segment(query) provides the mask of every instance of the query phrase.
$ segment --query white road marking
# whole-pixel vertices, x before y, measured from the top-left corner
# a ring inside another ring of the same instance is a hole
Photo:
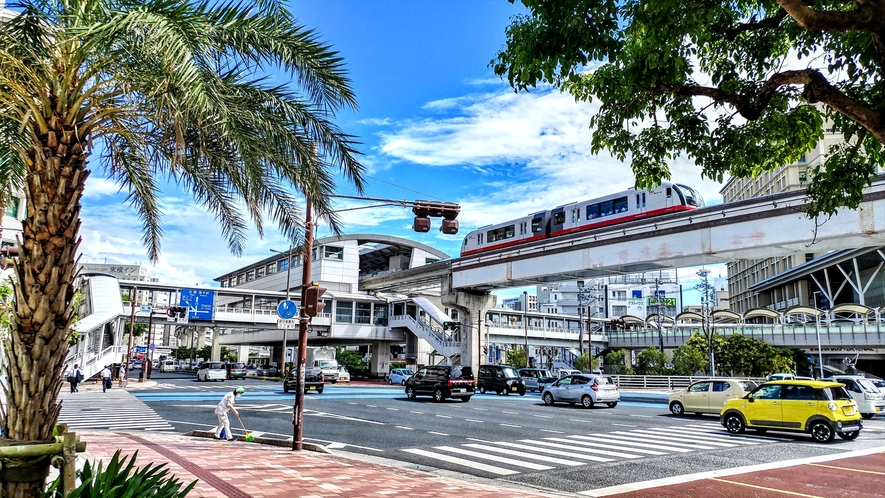
[[[445,455],[442,455],[419,449],[404,449],[403,451],[427,457],[433,459],[440,460],[451,463],[499,475],[510,475],[517,474],[520,472],[497,467],[459,458]]]

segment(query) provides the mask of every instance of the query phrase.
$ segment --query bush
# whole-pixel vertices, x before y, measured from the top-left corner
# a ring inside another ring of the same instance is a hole
[[[96,498],[117,497],[138,498],[146,497],[157,498],[183,498],[196,486],[196,479],[181,491],[182,482],[169,473],[165,463],[156,466],[149,464],[134,473],[137,451],[130,457],[120,458],[122,452],[118,450],[113,456],[106,469],[102,469],[102,461],[94,468],[87,460],[83,469],[78,474],[81,484],[69,494],[69,498]],[[47,498],[60,496],[61,476],[47,488],[42,497]]]

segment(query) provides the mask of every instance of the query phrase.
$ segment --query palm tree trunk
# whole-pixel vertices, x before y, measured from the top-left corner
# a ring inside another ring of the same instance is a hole
[[[73,319],[72,300],[76,292],[73,285],[76,269],[80,207],[80,201],[88,174],[85,168],[87,138],[74,133],[72,127],[64,124],[63,116],[55,115],[48,121],[49,133],[35,137],[34,146],[27,154],[29,159],[25,190],[28,211],[23,226],[20,256],[16,265],[15,310],[6,357],[8,368],[8,402],[5,414],[0,412],[0,422],[4,438],[0,444],[17,444],[51,440],[60,409],[57,396],[62,385],[62,370],[68,350],[67,336]],[[48,457],[22,460],[4,459],[0,471],[1,497],[40,497],[48,470]]]

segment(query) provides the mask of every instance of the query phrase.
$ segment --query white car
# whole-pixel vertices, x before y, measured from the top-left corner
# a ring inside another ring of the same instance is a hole
[[[609,408],[614,408],[620,400],[620,394],[611,377],[585,374],[565,376],[549,385],[542,391],[542,398],[545,404],[552,405],[556,402],[567,402],[571,404],[579,403],[586,408],[591,408],[597,403],[605,403]]]
[[[349,383],[351,379],[350,373],[344,365],[340,365],[338,369],[337,380],[339,382]]]
[[[393,368],[388,377],[388,381],[390,385],[398,384],[399,385],[405,385],[405,380],[415,374],[413,370],[406,368]]]
[[[227,371],[223,362],[215,362],[207,361],[202,364],[197,372],[197,381],[208,381],[213,380],[225,381],[227,377]]]
[[[669,397],[669,409],[672,414],[680,416],[688,412],[698,414],[706,413],[719,415],[725,402],[730,399],[741,398],[757,387],[756,383],[748,380],[723,378],[717,378],[698,381],[693,383],[686,388],[672,393]]]

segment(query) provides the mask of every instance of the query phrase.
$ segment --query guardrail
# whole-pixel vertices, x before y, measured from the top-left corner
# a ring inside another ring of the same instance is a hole
[[[610,375],[614,380],[616,385],[622,389],[637,389],[664,390],[673,391],[685,388],[693,382],[701,380],[716,379],[715,377],[705,376],[655,376],[633,375]],[[765,382],[765,378],[741,377],[720,377],[734,379],[747,380],[759,383]]]

